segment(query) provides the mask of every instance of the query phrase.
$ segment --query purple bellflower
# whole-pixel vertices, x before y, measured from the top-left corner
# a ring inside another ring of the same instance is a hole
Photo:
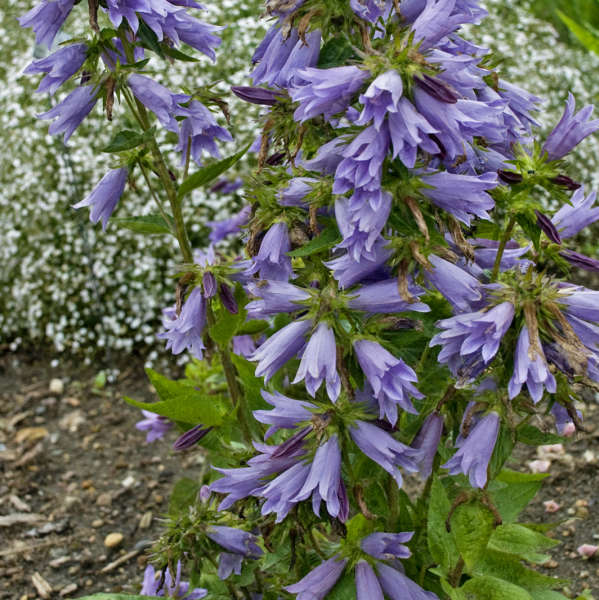
[[[454,375],[460,374],[460,367],[462,366],[464,357],[480,358],[484,365],[488,364],[496,355],[503,337],[509,328],[514,317],[514,306],[508,302],[504,302],[486,311],[480,311],[462,314],[438,322],[437,326],[444,331],[434,336],[430,343],[431,347],[438,345],[443,346],[438,358],[442,364],[447,364]]]
[[[382,17],[385,18],[389,15],[392,8],[392,0],[350,0],[350,5],[355,14],[360,18],[374,24]]]
[[[483,289],[479,281],[474,277],[459,267],[435,255],[429,255],[428,260],[433,266],[432,271],[424,271],[424,276],[428,282],[434,286],[452,305],[456,311],[463,312],[470,312],[474,308],[478,308],[484,300]]]
[[[144,20],[150,26],[154,23],[153,31],[158,32],[162,29],[162,35],[158,35],[159,39],[165,37],[177,44],[181,42],[186,44],[204,54],[214,61],[216,57],[214,49],[221,44],[221,40],[216,33],[221,31],[224,27],[208,24],[192,17],[184,11],[178,11],[167,17],[166,21],[156,17],[152,20],[144,15]]]
[[[360,544],[362,550],[374,558],[381,560],[390,560],[394,558],[409,558],[412,552],[404,544],[412,539],[414,532],[389,533],[385,532],[376,532],[364,538]]]
[[[303,352],[299,368],[293,383],[298,383],[304,380],[307,391],[313,398],[324,380],[326,383],[326,387],[329,398],[334,402],[338,399],[341,388],[341,383],[337,368],[337,353],[335,336],[333,331],[327,323],[321,321],[311,336]]]
[[[257,347],[255,342],[253,336],[249,335],[242,335],[240,336],[234,336],[232,341],[233,343],[233,351],[236,355],[241,356],[247,359],[256,351]]]
[[[272,106],[276,105],[282,97],[282,92],[278,92],[261,87],[243,86],[234,86],[230,89],[235,95],[246,102],[259,105]]]
[[[364,107],[356,123],[358,125],[366,125],[372,121],[375,128],[380,131],[386,116],[389,112],[395,113],[399,111],[399,104],[403,94],[403,83],[400,74],[393,70],[389,70],[376,78],[369,86],[365,93],[360,96],[359,100]]]
[[[569,415],[568,411],[562,404],[555,402],[551,408],[551,413],[555,420],[556,429],[559,435],[563,436],[568,433],[572,434],[576,428],[571,416]],[[582,412],[577,411],[578,418],[582,420]]]
[[[383,591],[376,575],[369,563],[364,560],[360,560],[356,565],[355,572],[356,596],[357,600],[384,600]]]
[[[323,600],[334,586],[340,577],[348,560],[335,556],[322,563],[314,569],[298,582],[283,589],[288,592],[296,595],[296,600]]]
[[[378,313],[395,313],[411,311],[418,312],[430,312],[430,307],[422,302],[417,302],[411,303],[403,299],[399,293],[397,281],[395,278],[362,286],[350,293],[352,297],[348,302],[348,307],[352,309],[375,314]],[[408,291],[415,297],[422,295],[426,291],[412,283],[408,287]]]
[[[479,176],[460,175],[444,172],[422,177],[423,183],[433,188],[424,187],[421,192],[436,205],[445,210],[470,227],[472,215],[483,219],[491,219],[488,210],[494,209],[494,202],[487,191],[496,187],[498,183],[496,173],[486,173]]]
[[[49,56],[45,58],[32,62],[23,72],[28,74],[35,73],[47,73],[40,83],[36,91],[38,93],[46,93],[53,95],[61,85],[77,73],[85,61],[87,52],[87,45],[83,43],[73,44],[61,48]]]
[[[246,225],[249,220],[251,213],[251,206],[246,206],[231,218],[220,221],[213,221],[206,223],[211,229],[209,237],[211,243],[216,243],[223,240],[230,235],[234,233],[238,233],[243,226]]]
[[[305,199],[313,190],[313,185],[319,182],[317,179],[310,177],[296,177],[289,180],[289,185],[279,192],[279,203],[283,206],[298,206],[307,207]]]
[[[443,429],[443,417],[436,411],[427,416],[418,433],[410,446],[420,452],[415,458],[418,465],[420,477],[424,480],[428,479],[432,471],[433,462],[437,452]]]
[[[420,586],[410,579],[402,572],[383,563],[377,563],[378,580],[385,594],[392,600],[439,600],[437,595],[432,592],[423,590]]]
[[[252,534],[242,530],[226,526],[210,525],[206,533],[207,537],[229,552],[251,558],[259,558],[263,553],[262,549],[257,545],[258,538]]]
[[[298,71],[297,79],[301,79],[290,88],[289,93],[294,102],[299,102],[299,106],[294,113],[294,120],[303,122],[321,114],[329,121],[333,115],[346,110],[353,96],[360,88],[370,73],[355,66],[343,66],[328,69],[308,68]]]
[[[470,483],[473,487],[482,488],[487,484],[487,469],[498,435],[500,423],[499,415],[494,412],[490,412],[479,419],[470,432],[467,437],[459,436],[455,444],[458,450],[450,460],[441,466],[449,470],[450,475],[456,475],[462,473],[469,476]]]
[[[268,338],[256,351],[251,357],[250,360],[258,362],[255,373],[257,377],[264,376],[267,381],[286,363],[303,349],[306,343],[305,336],[310,330],[313,323],[309,320],[301,320],[292,322]]]
[[[142,410],[145,419],[138,421],[135,426],[138,430],[147,432],[146,437],[146,442],[150,443],[162,438],[173,426],[173,423],[168,420],[167,418],[147,410]]]
[[[304,302],[312,297],[307,291],[292,284],[284,281],[261,280],[260,282],[250,281],[247,286],[250,293],[257,298],[246,305],[246,309],[248,312],[248,317],[252,319],[259,319],[281,313],[289,313],[307,308],[298,303]]]
[[[391,257],[391,251],[386,248],[387,242],[382,236],[373,246],[372,253],[368,258],[364,257],[357,263],[350,254],[345,254],[339,257],[324,263],[327,267],[333,271],[333,275],[342,289],[347,288],[374,275],[374,276],[384,269],[386,262]],[[378,279],[385,279],[389,277],[389,273],[385,273],[386,276],[380,277]]]
[[[383,227],[386,225],[391,208],[392,196],[387,192],[383,192],[376,197],[381,199],[373,205],[369,202],[355,202],[342,196],[335,201],[335,215],[338,226],[343,238],[342,242],[337,245],[337,248],[345,248],[356,262],[360,262],[361,257],[372,258],[373,247],[380,237]]]
[[[180,163],[185,164],[189,147],[194,161],[197,165],[201,165],[201,155],[204,150],[215,157],[220,157],[220,153],[214,139],[219,139],[226,142],[233,140],[232,134],[224,128],[218,125],[213,115],[207,107],[200,102],[193,100],[188,107],[177,109],[177,116],[187,117],[180,123],[179,138],[179,143],[176,149],[182,154]]]
[[[554,129],[549,135],[543,147],[543,151],[547,153],[549,160],[557,160],[562,158],[567,154],[585,138],[599,129],[599,119],[591,121],[589,121],[593,111],[593,106],[587,106],[575,114],[575,100],[573,95],[569,93],[565,111],[561,119]]]
[[[514,359],[514,371],[509,383],[508,389],[510,399],[514,398],[519,394],[524,383],[526,383],[529,393],[536,404],[542,399],[544,388],[550,393],[556,393],[556,381],[548,366],[537,333],[536,338],[531,344],[529,329],[524,325],[519,336]]]
[[[377,192],[380,188],[383,162],[387,154],[389,146],[389,136],[386,130],[377,131],[374,126],[370,126],[357,135],[353,141],[348,144],[343,153],[344,158],[337,167],[333,189],[333,194],[343,194],[353,189],[361,188],[368,192]]]
[[[158,338],[167,340],[166,348],[171,350],[173,354],[177,355],[188,349],[195,358],[202,360],[204,347],[203,336],[206,320],[206,302],[201,287],[196,287],[192,291],[182,307],[180,315],[177,315],[173,308],[164,310],[163,325],[166,331],[158,334]]]
[[[272,225],[262,240],[258,254],[254,257],[252,266],[247,270],[247,274],[259,273],[261,279],[284,281],[288,281],[292,274],[292,269],[291,260],[286,253],[291,249],[287,225],[281,221]]]
[[[108,221],[121,197],[126,185],[129,173],[128,168],[120,168],[109,171],[100,181],[94,190],[90,193],[88,197],[72,207],[78,209],[84,207],[90,207],[90,222],[95,223],[102,222],[103,229],[106,230]]]
[[[196,588],[189,592],[189,583],[181,581],[181,562],[178,560],[176,574],[173,580],[169,569],[167,567],[164,573],[164,581],[161,586],[161,577],[156,577],[156,571],[152,565],[148,565],[145,570],[141,594],[152,597],[164,597],[175,598],[189,600],[200,600],[208,595],[208,591],[202,588]]]
[[[599,322],[599,291],[587,289],[581,286],[565,286],[559,291],[564,295],[559,298],[560,303],[565,304],[565,311],[566,316],[573,316],[585,321],[595,323]]]
[[[418,468],[416,462],[419,451],[409,447],[398,441],[378,426],[358,419],[350,429],[352,439],[364,454],[373,460],[393,477],[400,488],[403,480],[399,466],[410,472],[416,472]]]
[[[73,133],[85,118],[91,111],[97,102],[98,97],[94,87],[90,85],[78,87],[69,94],[65,99],[50,110],[37,116],[41,119],[57,119],[49,127],[49,133],[53,135],[64,132],[64,143],[66,144]]]
[[[388,128],[393,148],[393,158],[399,157],[403,164],[412,169],[415,165],[418,147],[429,154],[435,155],[440,153],[440,147],[428,136],[439,133],[414,107],[410,101],[405,98],[401,98],[396,111],[388,113]]]
[[[75,0],[43,0],[40,4],[18,19],[21,27],[30,28],[36,33],[36,44],[45,45],[50,49],[57,33],[60,29],[69,15],[75,3]]]
[[[599,260],[587,256],[568,249],[565,249],[558,253],[574,267],[592,272],[599,272]]]
[[[416,373],[402,360],[396,358],[379,344],[377,342],[361,339],[353,343],[354,350],[360,366],[373,389],[374,395],[379,405],[379,415],[381,419],[386,418],[393,426],[397,422],[398,414],[398,405],[404,410],[411,413],[418,413],[409,398],[409,396],[419,399],[424,397],[412,384],[417,381]]]
[[[179,129],[175,116],[182,109],[179,104],[190,100],[189,96],[182,94],[174,94],[165,87],[146,76],[133,73],[128,77],[127,82],[136,98],[147,108],[154,113],[163,126],[170,131],[177,133]]]
[[[312,414],[310,410],[317,407],[309,402],[292,399],[285,396],[277,392],[270,393],[263,390],[261,393],[265,401],[272,405],[275,409],[267,410],[257,410],[252,413],[259,422],[270,425],[264,437],[267,439],[277,431],[281,429],[295,429],[299,424],[312,418]]]
[[[571,199],[571,204],[564,204],[552,218],[552,222],[563,239],[572,237],[577,234],[584,228],[599,220],[599,206],[595,206],[596,194],[594,191],[585,197],[584,186],[575,191]]]

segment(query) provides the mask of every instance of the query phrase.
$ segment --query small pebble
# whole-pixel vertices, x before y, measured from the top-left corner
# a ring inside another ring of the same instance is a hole
[[[60,590],[59,594],[61,597],[65,597],[71,594],[77,590],[79,586],[75,583],[71,583],[66,586]]]
[[[583,579],[588,578],[590,574],[589,571],[581,571],[579,575],[580,578]]]
[[[576,549],[579,555],[585,558],[590,558],[596,554],[599,549],[599,547],[595,545],[587,544],[583,544]]]
[[[104,525],[104,521],[100,519],[95,519],[91,524],[92,527],[94,528],[98,528],[103,526]]]
[[[120,545],[124,538],[123,534],[119,533],[111,533],[106,536],[104,542],[104,546],[108,548],[114,548]]]
[[[78,565],[72,565],[68,570],[68,574],[72,576],[79,572],[80,568],[80,566]]]
[[[131,475],[128,475],[121,483],[122,487],[128,488],[132,487],[136,482],[135,478]]]
[[[64,391],[64,384],[62,380],[57,378],[55,378],[50,381],[49,387],[49,391],[53,394],[61,395]]]
[[[559,504],[552,500],[548,500],[543,502],[545,508],[545,512],[550,513],[554,513],[558,511],[561,507]]]
[[[147,511],[141,518],[139,524],[139,528],[142,529],[146,529],[150,527],[152,520],[152,516],[153,516],[151,511]]]
[[[99,494],[96,500],[96,504],[99,506],[110,506],[112,502],[112,497],[110,493],[106,492]]]
[[[528,465],[532,473],[544,473],[548,471],[552,463],[548,460],[535,460],[530,462],[529,460]]]
[[[543,567],[553,569],[557,568],[559,565],[560,564],[556,561],[552,559],[551,559],[546,562],[542,564]]]

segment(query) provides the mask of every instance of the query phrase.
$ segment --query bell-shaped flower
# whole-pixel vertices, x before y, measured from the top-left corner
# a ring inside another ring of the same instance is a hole
[[[475,216],[482,219],[491,219],[488,211],[493,209],[495,205],[494,201],[487,192],[498,185],[497,173],[488,173],[478,176],[461,175],[445,172],[441,172],[431,175],[423,176],[421,181],[429,187],[422,188],[422,193],[436,205],[453,215],[457,219],[470,226],[472,217]]]
[[[175,578],[171,576],[170,569],[166,568],[164,572],[164,578],[157,573],[152,565],[148,565],[144,572],[144,577],[141,592],[142,595],[155,597],[164,596],[171,598],[175,598],[189,600],[200,600],[204,598],[208,595],[208,590],[201,588],[196,588],[190,591],[190,584],[181,580],[181,561],[178,560]]]
[[[358,419],[350,429],[352,439],[364,454],[370,458],[393,477],[400,488],[403,480],[399,466],[409,472],[417,472],[416,459],[420,452],[398,441],[378,426]]]
[[[412,442],[411,447],[419,451],[419,453],[415,458],[421,478],[425,481],[431,475],[434,459],[437,453],[443,429],[443,417],[436,411],[428,415],[421,427],[418,433]]]
[[[254,535],[250,533],[236,528],[216,525],[209,525],[206,531],[207,537],[229,552],[251,558],[259,558],[263,553],[262,549],[257,545],[258,538]]]
[[[404,544],[412,539],[414,532],[389,533],[385,532],[376,532],[362,539],[360,545],[362,550],[374,558],[381,560],[390,560],[396,558],[409,558],[412,552]]]
[[[269,337],[256,351],[249,360],[258,362],[255,373],[257,377],[264,376],[267,381],[288,361],[302,350],[306,343],[305,337],[312,327],[312,322],[308,320],[294,321]]]
[[[382,588],[374,571],[370,564],[364,560],[360,560],[356,565],[355,570],[356,598],[358,600],[384,600]]]
[[[84,207],[90,207],[90,222],[95,223],[102,222],[103,229],[106,230],[108,221],[121,197],[126,185],[129,173],[128,168],[120,168],[109,171],[100,181],[94,190],[90,193],[88,197],[72,207],[78,209]]]
[[[64,100],[48,111],[37,116],[41,119],[56,119],[49,127],[49,133],[53,135],[61,133],[64,133],[64,143],[66,144],[71,136],[77,128],[94,107],[98,99],[97,93],[92,85],[76,87]]]
[[[417,380],[416,373],[402,360],[395,357],[385,349],[377,342],[361,339],[353,343],[355,353],[363,372],[373,389],[374,396],[379,404],[379,415],[381,419],[385,418],[393,425],[397,422],[398,414],[398,406],[409,413],[417,413],[409,397],[420,399],[424,397],[413,385]]]
[[[61,48],[52,54],[42,59],[32,62],[24,71],[24,73],[46,73],[36,91],[38,93],[45,92],[52,95],[57,91],[60,86],[78,72],[86,58],[88,46],[83,43],[69,45]]]
[[[378,575],[378,579],[384,592],[390,600],[439,600],[437,595],[431,591],[426,591],[402,572],[383,563],[378,563],[376,567]]]
[[[437,326],[444,331],[434,336],[430,343],[431,348],[437,345],[443,346],[437,360],[444,364],[448,364],[455,376],[458,372],[464,357],[479,357],[484,365],[488,364],[496,355],[503,337],[511,325],[514,315],[514,306],[508,302],[504,302],[486,311],[480,311],[462,314],[438,322]]]
[[[167,340],[166,348],[171,350],[173,354],[177,355],[188,349],[194,357],[201,361],[205,347],[203,340],[204,329],[206,324],[206,304],[201,287],[196,287],[192,291],[182,307],[178,316],[174,309],[166,309],[164,313],[163,324],[165,331],[158,334],[158,338]]]
[[[360,96],[360,102],[364,107],[359,118],[355,124],[360,125],[365,125],[372,121],[375,128],[379,131],[383,123],[386,116],[389,112],[397,113],[399,109],[399,104],[403,94],[403,83],[401,75],[396,70],[389,70],[375,78],[369,86],[365,93]]]
[[[150,443],[162,438],[173,426],[173,423],[167,419],[167,418],[152,412],[141,409],[145,419],[138,421],[135,425],[136,429],[147,432],[146,437],[146,442]]]
[[[382,17],[382,18],[386,19],[393,8],[392,0],[350,0],[350,5],[355,14],[360,18],[374,24]]]
[[[543,147],[543,151],[547,153],[549,160],[557,160],[562,158],[572,150],[585,138],[599,129],[599,119],[589,121],[594,109],[592,105],[586,106],[577,113],[575,113],[575,100],[573,95],[569,93],[565,111],[560,121],[549,135]]]
[[[259,273],[261,279],[284,281],[288,281],[292,274],[292,269],[291,260],[287,255],[290,249],[290,243],[287,225],[281,221],[272,225],[262,240],[258,254],[254,257],[252,266],[247,270],[247,274],[252,274]]]
[[[270,393],[263,390],[261,393],[265,401],[275,407],[270,410],[257,410],[253,412],[255,419],[262,423],[270,425],[264,437],[267,439],[278,430],[283,429],[295,429],[301,422],[308,421],[312,418],[312,412],[309,410],[316,408],[314,404],[306,401],[297,400],[289,398],[277,392]]]
[[[327,323],[321,321],[311,336],[303,352],[299,368],[293,383],[298,383],[303,380],[309,394],[314,397],[321,385],[325,380],[328,396],[334,403],[339,396],[341,387],[340,377],[337,371],[337,353],[335,336],[333,331]]]
[[[300,304],[311,298],[309,293],[303,289],[285,281],[262,280],[258,281],[249,281],[247,287],[252,296],[258,298],[249,302],[246,306],[248,313],[248,317],[252,319],[260,319],[280,313],[291,313],[305,308],[307,306]]]
[[[474,308],[478,308],[484,300],[484,293],[480,281],[461,268],[433,254],[427,257],[432,266],[432,270],[423,272],[425,279],[437,289],[452,305],[456,311],[463,312],[470,312]]]
[[[552,222],[563,239],[572,237],[577,234],[584,228],[599,220],[599,206],[595,206],[596,192],[592,192],[585,198],[584,186],[575,191],[570,200],[571,204],[564,204],[552,218]]]
[[[599,291],[592,290],[579,286],[566,285],[560,289],[561,295],[558,301],[565,306],[564,312],[567,316],[571,315],[583,320],[596,323],[599,322]]]
[[[210,221],[206,223],[211,229],[209,237],[211,243],[216,243],[223,240],[230,235],[239,232],[243,226],[248,223],[251,213],[251,206],[246,206],[230,218],[219,221]]]
[[[361,87],[363,83],[369,76],[369,72],[354,66],[342,66],[326,69],[308,68],[298,71],[295,84],[289,89],[289,94],[294,102],[299,102],[299,106],[294,113],[294,119],[300,123],[322,114],[326,120],[330,120],[335,114],[345,111],[349,105],[354,95]]]
[[[379,313],[396,313],[412,311],[417,312],[430,312],[430,307],[422,302],[415,302],[411,303],[403,299],[399,293],[397,279],[389,279],[380,282],[364,285],[350,292],[351,297],[348,303],[349,308],[374,314]],[[409,293],[415,298],[425,293],[425,290],[411,282],[408,286]]]
[[[486,485],[488,476],[487,471],[489,462],[493,452],[499,431],[500,421],[499,415],[492,411],[480,418],[472,428],[467,437],[460,436],[456,442],[457,451],[450,460],[441,467],[448,469],[451,476],[461,473],[468,476],[470,483],[473,487],[482,488]]]
[[[36,33],[36,44],[47,46],[50,49],[57,34],[60,29],[69,15],[75,3],[75,0],[42,0],[42,2],[18,19],[21,27],[30,28]]]
[[[342,559],[339,555],[335,555],[314,569],[298,582],[283,589],[288,592],[296,595],[296,600],[323,600],[335,585],[343,572],[347,563],[347,559]]]
[[[508,388],[510,400],[514,398],[520,393],[522,386],[526,383],[529,392],[534,402],[538,402],[542,399],[544,388],[550,393],[556,393],[556,380],[550,371],[541,346],[540,340],[537,333],[532,341],[528,328],[524,325],[519,336],[514,358],[514,370]]]

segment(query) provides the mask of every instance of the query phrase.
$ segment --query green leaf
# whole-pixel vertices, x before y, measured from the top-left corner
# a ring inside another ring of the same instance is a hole
[[[533,600],[568,600],[568,598],[562,594],[558,592],[550,590],[540,590],[538,591],[533,591],[531,594]],[[575,600],[582,600],[582,597],[580,597]]]
[[[451,508],[451,504],[449,500],[444,487],[439,479],[435,478],[432,484],[428,516],[428,533],[427,537],[429,550],[434,560],[443,567],[446,573],[450,571],[455,565],[458,559],[458,551],[453,536],[447,531],[445,522]]]
[[[510,523],[515,521],[520,513],[537,493],[542,485],[542,480],[549,476],[546,474],[537,474],[521,473],[507,469],[503,469],[497,477],[496,481],[492,481],[489,486],[489,490],[492,500],[499,511],[504,523]]]
[[[110,220],[114,222],[120,227],[130,230],[136,233],[147,235],[170,234],[171,230],[168,224],[162,216],[158,214],[152,214],[138,217],[114,218]]]
[[[599,54],[599,38],[593,33],[563,13],[562,11],[558,10],[557,13],[560,18],[586,49],[596,54]]]
[[[137,401],[125,396],[125,401],[131,405],[166,417],[171,420],[191,425],[202,424],[206,426],[216,426],[222,423],[227,410],[224,400],[221,396],[206,396],[188,384],[171,380],[150,369],[145,370],[160,399],[159,402],[149,403]]]
[[[538,446],[543,445],[564,443],[564,438],[555,434],[541,431],[536,427],[525,423],[521,425],[517,428],[517,440],[528,445]]]
[[[200,489],[199,483],[189,478],[181,478],[175,485],[171,494],[168,511],[170,516],[175,518],[182,513],[187,511],[188,507],[194,504],[198,493]]]
[[[518,558],[512,555],[492,550],[488,550],[477,563],[472,575],[496,577],[505,580],[522,587],[529,591],[548,590],[564,585],[566,581],[544,575],[538,572],[525,567]]]
[[[525,590],[518,586],[497,578],[489,576],[482,576],[473,578],[460,588],[465,594],[466,600],[532,600],[531,595]]]
[[[298,249],[288,252],[287,255],[293,258],[300,257],[305,257],[330,248],[340,241],[341,239],[338,229],[332,226],[323,231],[320,235]]]
[[[539,551],[547,550],[559,544],[560,542],[545,536],[522,525],[518,524],[505,524],[496,528],[491,537],[488,547],[493,550],[515,555],[528,561],[534,563],[544,563],[549,557],[544,554],[539,554]]]
[[[199,59],[195,58],[184,53],[172,47],[164,46],[162,49],[164,53],[172,58],[186,62],[199,62]]]
[[[243,157],[251,145],[248,145],[239,152],[229,157],[217,162],[208,165],[195,172],[182,182],[178,190],[178,197],[179,199],[195,189],[207,185],[231,167]]]
[[[350,42],[344,37],[338,37],[328,40],[321,49],[317,66],[322,69],[335,67],[346,64],[347,60],[353,56],[354,56],[354,51]]]
[[[351,544],[353,543],[358,545],[360,540],[372,533],[375,527],[375,523],[373,521],[369,520],[362,514],[358,513],[346,523],[347,530],[346,543]]]
[[[115,135],[107,146],[101,151],[105,153],[111,153],[120,152],[133,149],[144,143],[145,139],[144,134],[130,130],[122,130]]]
[[[539,249],[541,233],[541,230],[537,223],[536,219],[531,218],[531,216],[526,213],[521,213],[517,215],[517,221],[525,233],[528,238],[532,241],[535,248],[537,251]]]
[[[157,54],[162,58],[165,58],[164,53],[160,43],[156,35],[153,30],[148,27],[143,20],[140,20],[137,35],[144,46],[148,49],[153,51]]]
[[[494,517],[491,511],[477,500],[459,505],[455,510],[451,519],[451,529],[458,551],[463,558],[467,568],[471,571],[485,551],[494,528]]]
[[[270,327],[269,322],[264,320],[253,320],[243,324],[238,330],[236,335],[253,335],[264,331]]]

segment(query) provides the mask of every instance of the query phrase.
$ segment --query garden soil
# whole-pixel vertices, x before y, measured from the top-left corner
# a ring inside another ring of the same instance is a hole
[[[171,488],[180,477],[197,477],[205,465],[200,449],[177,454],[169,448],[177,434],[171,431],[165,440],[146,445],[144,433],[134,429],[141,412],[122,402],[123,395],[147,401],[155,399],[140,362],[125,366],[113,384],[98,385],[96,372],[84,367],[63,364],[53,369],[49,360],[28,361],[24,356],[6,355],[0,358],[0,600],[19,600],[76,598],[97,592],[138,593],[152,545],[160,534]],[[599,555],[584,560],[576,550],[583,544],[599,545],[599,411],[594,401],[585,408],[585,422],[590,432],[577,434],[564,450],[520,447],[513,468],[528,472],[548,460],[551,474],[522,520],[558,523],[551,535],[561,542],[551,553],[551,559],[539,569],[552,576],[567,578],[572,582],[562,592],[571,597],[589,588],[599,600]],[[554,512],[546,512],[547,501],[553,501],[560,507]]]

